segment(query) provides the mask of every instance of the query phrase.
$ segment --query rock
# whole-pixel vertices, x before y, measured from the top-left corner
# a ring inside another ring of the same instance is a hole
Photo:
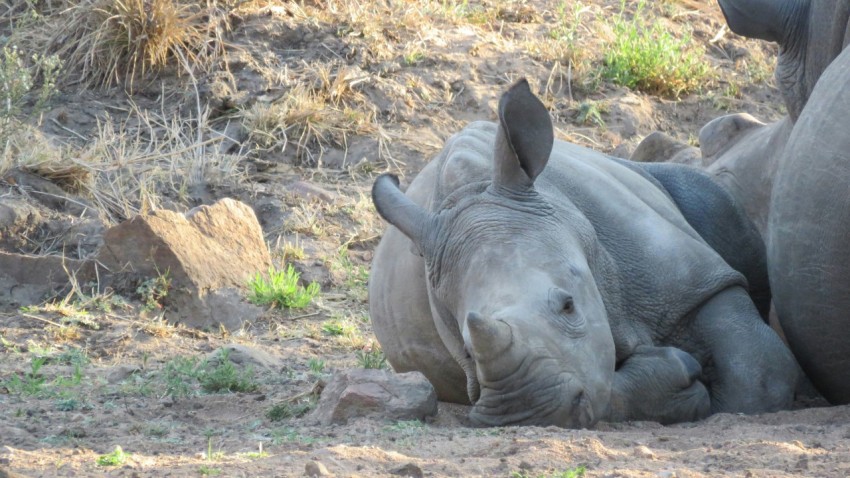
[[[321,462],[315,461],[309,461],[305,466],[305,476],[310,477],[327,477],[332,476],[325,466]]]
[[[284,365],[283,361],[261,350],[241,344],[229,344],[207,355],[207,361],[213,364],[218,362],[221,356],[221,350],[227,350],[229,353],[228,359],[235,364],[256,369],[264,369],[272,371],[276,371],[282,369]]]
[[[96,217],[95,208],[83,198],[72,198],[60,187],[52,181],[32,172],[21,169],[15,169],[6,174],[5,180],[13,182],[30,196],[45,206],[56,211],[63,212],[78,217],[86,216],[91,217]]]
[[[107,373],[107,382],[114,385],[123,381],[130,377],[132,375],[139,372],[141,370],[138,366],[128,365],[121,365],[114,367]]]
[[[315,201],[323,203],[332,203],[340,199],[341,196],[335,192],[329,191],[317,185],[307,181],[296,181],[288,186],[286,190],[287,193],[307,201]]]
[[[94,264],[89,261],[82,261],[64,258],[59,256],[37,256],[0,252],[0,306],[13,306],[17,307],[36,304],[41,302],[45,299],[56,295],[70,286],[69,277],[75,277],[78,283],[84,283],[94,278]]]
[[[396,374],[384,370],[368,369],[355,369],[336,374],[324,390],[312,416],[324,425],[333,424],[345,424],[350,419],[357,417],[373,417],[392,420],[407,420],[416,419],[421,420],[437,413],[437,399],[435,389],[420,372],[412,372]]]
[[[641,130],[652,130],[656,128],[656,123],[652,115],[652,105],[646,98],[637,96],[632,94],[627,94],[611,104],[609,114],[611,127],[619,132],[624,139],[628,139],[635,135]]]
[[[29,246],[23,238],[32,235],[42,221],[42,217],[38,209],[22,198],[6,197],[0,199],[0,245],[11,248],[15,248]]]
[[[249,206],[232,199],[223,199],[212,205],[195,208],[184,215],[172,211],[160,210],[148,215],[137,216],[106,231],[103,245],[98,254],[98,259],[111,273],[110,284],[131,284],[167,273],[171,281],[166,303],[166,318],[198,328],[217,328],[219,323],[229,329],[235,329],[259,316],[263,310],[243,301],[243,295],[248,279],[258,272],[266,272],[271,264],[271,258],[255,214]]]
[[[634,448],[633,453],[635,457],[645,459],[651,459],[649,460],[655,459],[655,454],[648,447],[643,445],[639,445]]]
[[[27,476],[25,475],[8,470],[2,467],[0,467],[0,478],[27,478]]]
[[[389,474],[398,475],[407,478],[423,478],[424,475],[422,469],[418,466],[412,463],[408,463],[406,464],[389,470]]]

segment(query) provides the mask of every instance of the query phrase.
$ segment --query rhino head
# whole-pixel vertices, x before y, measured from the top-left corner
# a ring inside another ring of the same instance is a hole
[[[740,35],[779,43],[780,51],[776,71],[777,82],[792,120],[797,120],[819,78],[826,68],[841,52],[850,39],[848,24],[850,17],[850,2],[843,0],[719,0],[720,6],[731,30]]]
[[[399,191],[396,177],[384,175],[377,179],[372,194],[378,212],[407,236],[421,252],[426,265],[429,298],[437,329],[450,352],[466,373],[469,398],[474,405],[469,418],[481,425],[540,424],[585,428],[597,422],[608,407],[615,367],[614,345],[601,294],[592,274],[597,239],[588,220],[566,201],[550,201],[535,188],[535,181],[546,165],[553,147],[553,128],[547,111],[522,79],[500,99],[499,122],[494,144],[492,180],[462,187],[446,199],[436,212],[425,210]]]

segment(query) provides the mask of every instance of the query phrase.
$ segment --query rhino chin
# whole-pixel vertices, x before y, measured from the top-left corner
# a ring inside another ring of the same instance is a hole
[[[551,385],[544,390],[531,394],[521,393],[526,390],[503,393],[483,387],[481,391],[481,397],[475,404],[469,415],[470,420],[477,426],[507,426],[530,425],[548,426],[552,425],[568,428],[585,428],[592,427],[598,421],[591,400],[583,390],[570,387],[568,383],[560,380],[556,384]],[[522,388],[527,389],[535,386],[534,383]],[[560,397],[573,397],[567,399]]]

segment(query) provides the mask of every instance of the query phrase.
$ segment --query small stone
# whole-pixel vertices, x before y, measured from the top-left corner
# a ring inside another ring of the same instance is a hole
[[[408,463],[399,467],[389,470],[389,474],[398,475],[407,478],[423,478],[424,475],[422,469],[416,465],[412,463]]]
[[[633,454],[637,457],[645,459],[655,459],[655,454],[648,447],[643,445],[635,446]]]
[[[107,375],[107,382],[110,384],[116,384],[121,382],[125,380],[134,374],[140,371],[140,367],[129,365],[121,365],[113,368]]]
[[[327,469],[321,462],[315,461],[309,461],[305,466],[305,476],[310,477],[324,477],[331,476],[330,472]]]

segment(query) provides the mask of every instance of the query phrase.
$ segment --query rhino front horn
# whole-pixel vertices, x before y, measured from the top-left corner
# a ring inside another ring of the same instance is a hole
[[[511,347],[513,340],[513,333],[511,327],[505,322],[501,320],[488,320],[473,312],[467,315],[467,325],[474,355],[475,360],[490,360],[498,357],[504,354]]]

